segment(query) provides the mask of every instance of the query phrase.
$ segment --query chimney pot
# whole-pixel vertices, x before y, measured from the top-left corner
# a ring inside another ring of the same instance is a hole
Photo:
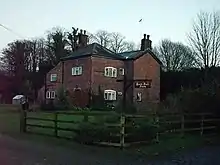
[[[151,35],[147,35],[147,39],[149,40],[150,36]]]
[[[80,34],[84,33],[83,32],[82,28],[81,30],[80,28]]]
[[[84,30],[84,35],[86,35],[86,30]]]
[[[146,39],[146,34],[144,34],[144,39]]]

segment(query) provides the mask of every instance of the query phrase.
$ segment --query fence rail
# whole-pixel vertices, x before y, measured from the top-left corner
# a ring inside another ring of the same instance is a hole
[[[217,128],[215,123],[208,123],[211,122],[220,122],[220,118],[214,118],[212,114],[208,113],[190,114],[158,114],[136,115],[120,115],[112,113],[95,113],[87,112],[89,113],[81,112],[60,112],[48,113],[50,116],[50,118],[37,117],[29,116],[29,112],[22,111],[21,113],[20,128],[21,132],[44,134],[49,135],[46,133],[39,132],[28,129],[29,128],[36,128],[49,129],[53,132],[48,136],[53,136],[59,138],[71,139],[71,138],[59,135],[59,131],[66,131],[72,133],[76,133],[80,130],[77,128],[77,124],[84,122],[88,122],[90,117],[111,116],[115,116],[120,118],[120,123],[103,123],[104,126],[113,128],[116,127],[121,130],[113,136],[118,137],[119,143],[111,142],[93,142],[96,144],[115,146],[123,148],[134,144],[145,143],[149,143],[149,140],[145,141],[138,141],[126,142],[126,137],[133,135],[125,130],[127,129],[125,128],[132,127],[132,123],[129,123],[129,120],[148,119],[150,118],[154,120],[158,128],[164,125],[167,125],[167,127],[177,124],[181,125],[175,128],[167,128],[164,130],[157,130],[156,136],[154,140],[158,142],[160,139],[160,137],[166,134],[175,133],[181,134],[183,136],[188,132],[199,132],[201,136],[204,135],[204,131],[209,130],[213,130]],[[73,119],[69,120],[61,120],[59,117],[63,115],[70,116],[79,116],[83,119],[80,121],[74,121]],[[195,124],[196,122],[199,126],[187,126],[188,123]],[[60,126],[60,122],[62,124],[70,124],[64,128]],[[195,119],[187,119],[193,117],[199,117]],[[40,122],[48,122],[51,124],[45,124]],[[175,120],[170,119],[171,117],[175,117]],[[33,114],[37,115],[37,112]]]

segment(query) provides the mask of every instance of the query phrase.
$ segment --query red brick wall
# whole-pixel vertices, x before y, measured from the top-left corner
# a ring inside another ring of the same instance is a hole
[[[123,77],[119,75],[119,72],[117,72],[117,78],[113,77],[105,77],[104,74],[104,68],[107,67],[114,67],[119,69],[120,68],[124,68],[124,62],[122,61],[112,59],[108,59],[99,57],[92,57],[92,78],[92,89],[94,93],[97,93],[100,85],[102,90],[110,89],[122,92],[122,83],[120,82],[116,82],[117,79],[122,79]]]
[[[60,63],[47,73],[46,84],[48,90],[55,90],[59,88],[61,84],[62,74],[62,62],[60,62]],[[57,74],[57,81],[53,82],[49,81],[51,80],[51,74]]]
[[[146,101],[153,102],[159,102],[160,100],[160,65],[150,54],[146,54],[142,56],[134,61],[134,79],[152,79],[151,88],[144,89],[146,88],[134,88],[134,99],[136,99],[136,96],[139,91],[140,93],[141,91],[143,100],[142,102]]]
[[[88,89],[90,88],[91,76],[91,57],[84,57],[86,58],[82,58],[71,60],[65,61],[64,64],[64,84],[68,90],[73,90],[76,86],[76,85],[82,89]],[[82,66],[83,70],[82,75],[77,76],[73,76],[72,73],[72,67],[76,67],[78,66]]]

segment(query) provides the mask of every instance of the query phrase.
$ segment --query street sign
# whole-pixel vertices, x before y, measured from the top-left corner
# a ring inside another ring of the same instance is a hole
[[[137,88],[150,88],[151,86],[151,81],[149,80],[145,81],[138,81],[134,83],[136,89]]]

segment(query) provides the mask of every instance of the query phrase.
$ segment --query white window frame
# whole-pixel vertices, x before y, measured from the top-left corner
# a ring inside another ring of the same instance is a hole
[[[47,91],[46,94],[46,99],[55,99],[56,95],[56,92],[54,91]]]
[[[50,99],[50,91],[46,91],[46,99]]]
[[[77,76],[82,75],[83,71],[83,67],[82,66],[78,66],[76,67],[72,67],[72,74],[73,76]]]
[[[54,91],[50,91],[50,97],[51,99],[55,99],[56,96],[56,92]]]
[[[104,98],[105,100],[109,100],[114,101],[112,100],[117,100],[117,92],[114,90],[104,90]]]
[[[104,76],[109,77],[117,77],[117,68],[111,67],[105,67],[104,72]]]
[[[50,81],[53,82],[57,81],[57,74],[51,74],[50,77]],[[52,79],[55,78],[55,80]]]

